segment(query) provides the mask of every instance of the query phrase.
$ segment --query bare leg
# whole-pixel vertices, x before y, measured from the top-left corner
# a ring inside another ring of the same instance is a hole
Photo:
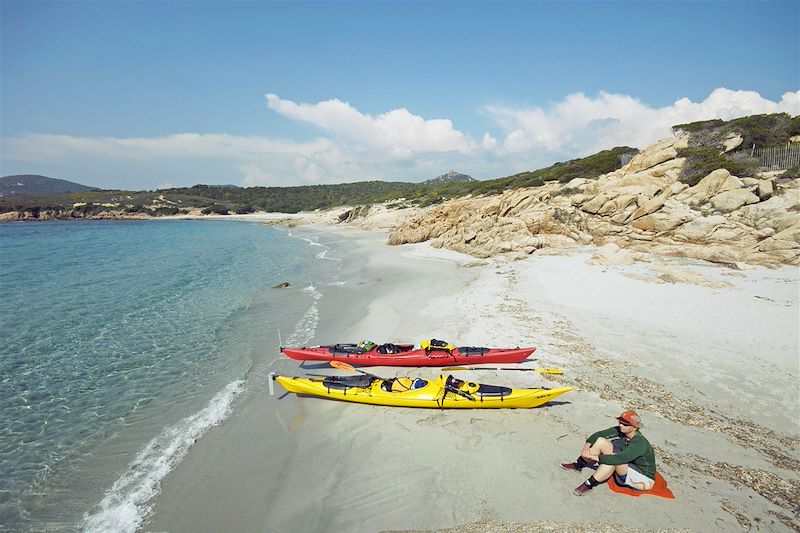
[[[597,481],[601,483],[609,479],[615,471],[620,476],[626,476],[628,471],[628,464],[616,465],[610,465],[600,464],[592,477]]]
[[[628,464],[616,465],[599,464],[594,474],[587,479],[584,483],[580,485],[574,490],[574,494],[581,496],[586,494],[594,487],[608,480],[615,472],[622,477],[628,474]],[[581,457],[583,460],[598,458],[604,455],[613,455],[613,444],[605,438],[599,438],[594,445],[590,447],[588,451],[584,450],[587,453]]]
[[[608,440],[602,437],[597,439],[594,445],[589,448],[589,455],[596,457],[598,457],[601,455],[613,455],[613,444]]]

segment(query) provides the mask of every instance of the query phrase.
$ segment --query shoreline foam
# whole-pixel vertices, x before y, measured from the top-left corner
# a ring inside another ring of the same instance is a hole
[[[161,482],[181,461],[195,444],[212,428],[223,423],[253,392],[246,387],[254,378],[250,375],[256,373],[256,379],[265,373],[252,367],[244,379],[235,381],[222,388],[205,407],[174,424],[165,428],[139,451],[130,463],[129,468],[105,493],[101,501],[90,510],[84,513],[80,526],[84,531],[136,531],[150,517],[153,502],[161,492]],[[312,303],[299,319],[287,340],[292,343],[306,343],[313,335],[319,320],[318,301],[323,295],[311,284],[299,290],[310,295]],[[328,247],[306,237],[293,236],[311,245],[323,248],[323,252],[316,255],[317,259],[324,259],[319,255],[328,251]],[[271,367],[275,360],[265,362],[266,367]]]

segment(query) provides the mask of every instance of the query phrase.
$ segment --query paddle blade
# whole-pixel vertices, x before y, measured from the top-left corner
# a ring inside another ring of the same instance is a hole
[[[340,361],[330,361],[329,364],[333,367],[338,369],[345,370],[353,372],[356,371],[355,367],[347,363]]]
[[[445,367],[440,369],[443,371],[459,371],[470,370],[469,368],[465,367]]]
[[[563,370],[552,368],[549,368],[545,369],[531,369],[535,372],[545,374],[563,375],[564,374]]]

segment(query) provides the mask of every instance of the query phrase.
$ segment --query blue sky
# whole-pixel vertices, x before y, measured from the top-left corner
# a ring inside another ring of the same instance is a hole
[[[2,32],[1,174],[37,173],[103,187],[137,189],[210,183],[246,185],[296,185],[373,179],[419,181],[456,169],[482,179],[504,176],[624,144],[639,147],[669,135],[673,123],[783,111],[800,114],[800,3],[796,1],[726,2],[229,2],[49,2],[0,0]]]

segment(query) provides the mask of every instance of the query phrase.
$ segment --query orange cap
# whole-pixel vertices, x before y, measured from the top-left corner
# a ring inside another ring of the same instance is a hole
[[[631,410],[627,410],[617,417],[616,417],[618,421],[624,424],[632,426],[638,429],[642,426],[641,418],[636,412]]]

